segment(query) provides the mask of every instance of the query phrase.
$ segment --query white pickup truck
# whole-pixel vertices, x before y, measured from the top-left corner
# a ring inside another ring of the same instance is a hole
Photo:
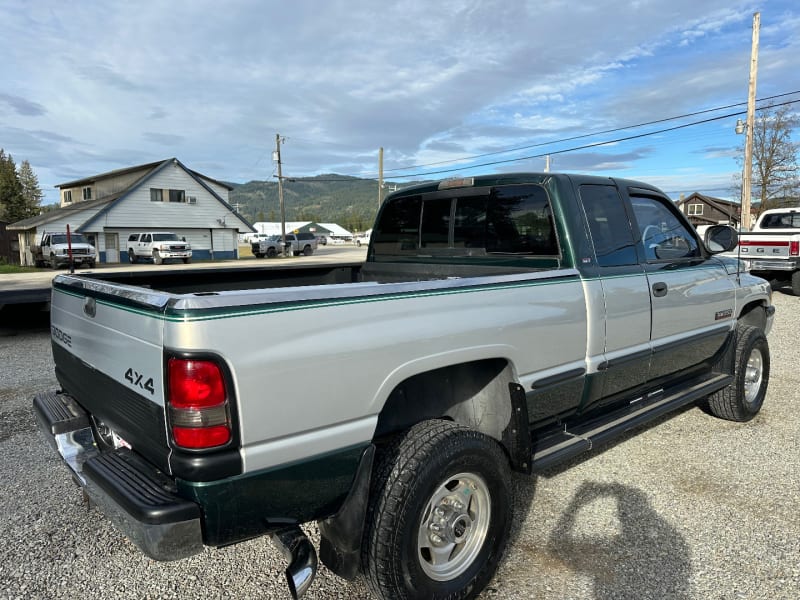
[[[36,267],[49,266],[55,269],[69,265],[70,261],[75,265],[85,265],[91,268],[95,268],[97,257],[97,250],[81,233],[73,233],[69,235],[64,232],[47,232],[42,235],[40,243],[32,247],[32,253]]]
[[[192,252],[191,245],[184,239],[179,238],[174,232],[144,232],[130,234],[127,241],[127,252],[129,261],[132,265],[140,260],[152,260],[154,264],[162,265],[165,260],[174,259],[180,259],[186,264],[191,263]]]
[[[779,208],[766,210],[761,213],[752,231],[740,233],[738,252],[752,273],[779,284],[790,283],[794,295],[800,296],[800,208]]]
[[[335,574],[350,579],[362,573],[375,596],[386,599],[473,598],[488,584],[500,560],[513,521],[511,471],[531,473],[553,466],[689,403],[698,403],[717,416],[737,422],[754,418],[764,402],[770,372],[768,334],[775,314],[767,281],[736,270],[739,262],[714,255],[735,246],[736,232],[722,225],[709,228],[706,244],[665,194],[642,182],[578,175],[526,173],[486,176],[423,184],[396,192],[384,201],[373,230],[365,263],[274,269],[233,270],[147,274],[58,275],[53,284],[51,320],[53,355],[61,390],[38,394],[33,401],[39,425],[88,495],[146,555],[159,560],[181,559],[209,546],[223,546],[267,533],[288,558],[287,583],[295,599],[311,586],[319,555],[300,525],[317,520],[321,534],[319,557]]]

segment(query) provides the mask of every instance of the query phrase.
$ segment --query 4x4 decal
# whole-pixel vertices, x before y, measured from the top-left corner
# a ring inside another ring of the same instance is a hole
[[[143,382],[145,375],[140,373],[129,367],[124,374],[125,379],[133,385],[147,391],[152,395],[155,392],[154,387],[154,381],[152,377],[149,378]]]

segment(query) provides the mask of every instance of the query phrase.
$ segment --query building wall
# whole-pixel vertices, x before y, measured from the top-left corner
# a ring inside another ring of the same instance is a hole
[[[176,227],[195,229],[212,229],[224,227],[219,221],[231,221],[230,226],[235,226],[239,224],[222,204],[178,165],[170,164],[130,193],[120,202],[116,203],[103,217],[106,228],[123,226],[137,230],[156,229],[172,230]],[[186,198],[195,197],[197,203],[179,202],[168,202],[168,193],[170,189],[183,190]],[[158,202],[151,201],[151,188],[163,190],[163,201]]]
[[[75,205],[75,203],[83,201],[83,189],[90,186],[92,195],[91,199],[99,199],[116,193],[121,192],[129,187],[148,172],[147,168],[113,177],[102,179],[89,185],[84,185],[60,189],[60,207]],[[67,191],[70,191],[72,196],[72,203],[65,203],[64,199]]]

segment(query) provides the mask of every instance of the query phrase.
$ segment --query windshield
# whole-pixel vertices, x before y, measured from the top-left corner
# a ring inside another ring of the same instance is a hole
[[[67,236],[68,235],[64,234],[51,235],[51,244],[67,244]],[[74,244],[80,244],[78,243],[86,244],[88,243],[87,239],[81,234],[71,234],[71,243]]]
[[[172,233],[153,233],[153,241],[181,241],[176,234]]]
[[[777,213],[765,215],[760,225],[761,229],[779,229],[800,228],[800,212],[789,212],[785,213]]]

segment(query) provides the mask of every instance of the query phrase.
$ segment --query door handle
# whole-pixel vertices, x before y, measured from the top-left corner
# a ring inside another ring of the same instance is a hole
[[[662,297],[666,295],[668,291],[668,285],[664,282],[657,282],[652,285],[652,290],[653,296],[658,297]]]

